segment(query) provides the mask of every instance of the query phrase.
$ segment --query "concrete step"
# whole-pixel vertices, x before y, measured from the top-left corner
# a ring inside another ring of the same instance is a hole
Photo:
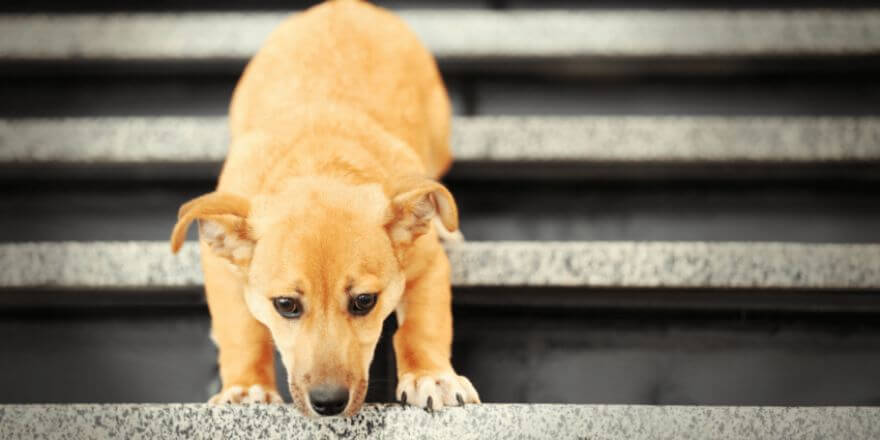
[[[700,116],[674,117],[620,116],[544,117],[500,117],[458,117],[454,119],[452,143],[456,160],[464,162],[494,162],[515,161],[538,162],[567,161],[611,163],[668,162],[730,162],[797,163],[880,161],[880,117],[722,117]],[[102,118],[15,119],[0,120],[0,163],[22,165],[35,164],[57,164],[190,163],[219,162],[225,158],[228,146],[226,117],[106,117]]]
[[[457,287],[482,287],[505,286],[660,289],[665,288],[692,289],[880,289],[880,245],[799,244],[793,243],[628,242],[467,242],[447,248],[453,266],[452,282]],[[197,242],[186,242],[179,255],[171,255],[167,242],[58,242],[56,243],[0,244],[0,289],[28,288],[117,289],[130,288],[161,289],[198,286],[202,283]]]
[[[867,439],[880,437],[880,408],[864,407],[740,407],[581,405],[524,405],[496,404],[473,405],[431,413],[418,409],[396,405],[368,405],[354,418],[305,419],[290,405],[252,405],[210,406],[198,404],[173,404],[165,405],[0,405],[0,437],[37,439],[66,438],[226,438],[241,436],[267,438],[378,438],[395,439],[428,438],[590,438],[638,440],[703,438],[746,439]]]
[[[614,72],[633,68],[667,70],[680,63],[693,67],[698,58],[704,58],[702,71],[724,71],[763,70],[798,57],[805,60],[800,67],[813,68],[817,57],[858,56],[868,61],[880,51],[880,10],[816,10],[753,10],[731,11],[705,10],[612,10],[590,11],[564,10],[505,11],[471,10],[420,10],[398,11],[436,55],[445,69],[555,72],[553,73]],[[0,60],[8,62],[56,62],[162,63],[179,64],[206,63],[213,69],[223,65],[236,70],[254,53],[269,32],[285,17],[286,13],[198,13],[170,14],[153,13],[119,14],[7,14],[0,17]],[[772,61],[744,65],[744,59],[761,59]],[[58,69],[44,69],[45,74],[54,74]],[[838,67],[852,65],[852,58]]]
[[[455,172],[482,175],[547,171],[552,175],[567,170],[567,174],[606,175],[610,172],[625,172],[627,168],[663,170],[710,167],[709,173],[717,176],[724,169],[772,168],[774,172],[788,169],[789,174],[807,168],[867,167],[869,175],[880,166],[880,117],[711,117],[583,116],[579,117],[459,117],[454,121],[452,143],[456,160]],[[213,173],[225,156],[228,146],[228,134],[224,117],[106,117],[102,118],[16,119],[0,120],[0,167],[21,171],[21,167],[131,167],[141,165],[159,166],[167,171],[167,165],[192,167],[205,166]],[[629,171],[630,176],[645,174]],[[6,177],[19,175],[12,171]]]

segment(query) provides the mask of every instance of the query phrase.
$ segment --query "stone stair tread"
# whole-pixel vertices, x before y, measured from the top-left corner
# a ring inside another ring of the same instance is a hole
[[[582,10],[504,11],[439,9],[398,11],[441,60],[452,59],[481,61],[505,58],[698,57],[867,55],[880,53],[880,10],[746,10],[732,11],[710,10]],[[0,16],[0,60],[80,61],[94,59],[131,61],[136,60],[245,60],[256,50],[267,35],[287,14],[279,12],[200,12],[192,13],[30,14],[7,14]]]
[[[548,117],[486,116],[482,117],[457,117],[453,124],[452,145],[457,162],[497,162],[666,163],[749,163],[794,164],[880,161],[880,117],[732,117],[698,116],[659,117],[645,116],[594,116]],[[108,165],[164,163],[190,164],[221,162],[228,148],[228,131],[225,117],[169,117],[36,118],[0,119],[0,165]]]
[[[662,289],[666,288],[703,289],[880,289],[880,244],[820,244],[748,242],[464,242],[447,248],[452,264],[452,282],[457,287],[568,287]],[[130,242],[53,242],[0,244],[0,288],[125,288],[157,289],[200,286],[202,282],[197,242],[186,242],[179,255],[171,255],[167,241],[134,241]]]
[[[593,438],[634,440],[692,438],[756,439],[864,439],[880,437],[880,407],[762,407],[585,405],[513,404],[493,404],[473,405],[430,413],[420,409],[398,405],[366,405],[356,417],[348,418],[306,419],[291,405],[245,405],[211,406],[203,404],[106,404],[39,405],[0,405],[0,437],[41,439],[56,438],[227,438],[231,435],[256,436],[263,438],[357,438],[378,437],[390,439],[429,438]]]

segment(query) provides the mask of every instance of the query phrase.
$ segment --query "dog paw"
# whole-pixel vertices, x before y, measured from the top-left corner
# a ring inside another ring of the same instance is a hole
[[[283,403],[281,396],[275,391],[261,385],[253,385],[248,388],[240,386],[232,386],[223,390],[209,399],[208,404],[250,404],[254,403],[273,404],[278,404]]]
[[[478,394],[469,380],[450,371],[433,374],[425,374],[417,375],[410,373],[403,374],[399,380],[396,393],[397,398],[400,402],[420,407],[430,411],[452,406],[461,406],[467,403],[481,403]]]

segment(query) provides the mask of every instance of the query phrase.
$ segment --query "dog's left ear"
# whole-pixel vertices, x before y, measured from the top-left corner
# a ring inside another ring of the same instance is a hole
[[[172,232],[171,239],[171,250],[176,253],[182,245],[185,239],[187,229],[194,220],[198,220],[201,239],[210,246],[212,252],[238,266],[244,268],[249,265],[255,243],[254,236],[248,224],[248,217],[250,210],[250,202],[246,199],[235,194],[219,192],[212,192],[194,199],[182,205],[178,213],[178,220]]]
[[[450,192],[441,184],[433,180],[420,177],[412,177],[399,180],[395,188],[390,207],[390,219],[386,224],[386,228],[392,240],[396,245],[412,243],[415,239],[428,232],[433,219],[437,217],[448,231],[453,232],[458,229],[458,216],[456,204]]]

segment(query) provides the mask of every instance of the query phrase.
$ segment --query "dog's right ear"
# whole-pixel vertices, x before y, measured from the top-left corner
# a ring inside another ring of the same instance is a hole
[[[458,229],[458,217],[456,204],[450,192],[440,183],[420,176],[411,176],[397,179],[392,198],[386,227],[394,245],[411,245],[414,240],[428,232],[431,227],[434,218],[438,218],[446,229],[451,232]]]
[[[172,232],[171,239],[171,250],[175,253],[179,250],[185,239],[188,228],[192,221],[198,220],[200,236],[216,255],[220,256],[241,267],[247,267],[251,261],[255,239],[247,221],[250,209],[250,201],[240,196],[228,193],[212,192],[194,199],[182,205],[178,213],[178,220]]]

